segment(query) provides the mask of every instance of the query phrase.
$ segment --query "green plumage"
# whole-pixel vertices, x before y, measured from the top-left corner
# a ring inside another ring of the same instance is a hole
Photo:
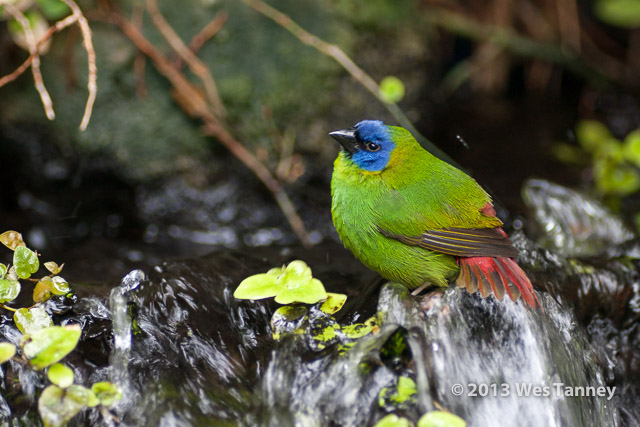
[[[486,215],[481,211],[490,201],[489,195],[470,177],[458,169],[438,159],[423,149],[406,129],[383,125],[386,129],[392,147],[389,151],[388,161],[381,170],[367,170],[357,163],[350,152],[342,150],[335,162],[331,185],[332,199],[332,218],[339,235],[346,247],[367,266],[389,280],[401,282],[413,289],[427,283],[445,287],[448,281],[455,278],[460,270],[455,257],[446,253],[427,249],[417,243],[428,230],[455,229],[494,229],[502,225],[501,221],[493,216]],[[406,237],[405,241],[399,240],[398,236]]]

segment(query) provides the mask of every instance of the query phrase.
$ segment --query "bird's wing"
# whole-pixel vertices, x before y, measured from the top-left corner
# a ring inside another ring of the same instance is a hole
[[[402,242],[408,245],[421,247],[438,252],[460,257],[484,257],[488,256],[495,257],[516,257],[519,253],[512,245],[510,240],[506,237],[500,228],[473,229],[457,228],[430,230],[416,236],[410,236],[389,232],[378,225],[378,230],[384,235]]]
[[[377,231],[388,237],[407,244],[459,257],[497,256],[506,257],[515,257],[519,254],[500,227],[503,223],[496,217],[490,201],[490,197],[474,180],[452,166],[447,172],[437,175],[432,174],[428,179],[418,181],[393,190],[379,199],[379,217],[376,223]]]

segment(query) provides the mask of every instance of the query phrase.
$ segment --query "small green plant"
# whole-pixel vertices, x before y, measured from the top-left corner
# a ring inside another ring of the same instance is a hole
[[[326,300],[328,296],[322,283],[317,279],[313,278],[311,270],[304,261],[296,260],[287,265],[280,268],[273,268],[266,273],[251,276],[242,281],[234,293],[234,298],[255,300],[264,298],[275,297],[275,301],[281,304],[301,303],[314,304],[322,300]]]
[[[461,418],[451,413],[444,411],[430,411],[422,416],[418,421],[417,427],[466,427],[466,422]],[[410,420],[393,414],[389,414],[378,421],[374,427],[413,427],[414,425]]]
[[[0,242],[13,251],[13,265],[0,264],[0,308],[14,312],[13,321],[23,335],[18,349],[14,344],[6,342],[0,343],[0,364],[11,360],[27,364],[36,371],[45,371],[51,384],[43,390],[38,401],[38,410],[45,426],[62,426],[83,409],[100,405],[107,409],[120,399],[121,393],[116,385],[106,382],[95,383],[90,389],[73,383],[74,375],[70,368],[58,362],[66,356],[78,345],[82,332],[80,325],[76,324],[57,326],[41,304],[53,296],[72,296],[72,291],[67,281],[59,275],[63,267],[54,262],[45,262],[44,266],[49,274],[39,278],[31,277],[40,270],[39,254],[27,247],[20,233],[11,230],[0,234]],[[16,308],[9,306],[19,295],[25,283],[33,282],[33,299],[34,305],[30,307]]]
[[[602,195],[621,197],[640,191],[640,130],[635,130],[630,133],[622,140],[616,139],[605,125],[596,121],[586,120],[578,123],[575,134],[579,147],[565,143],[557,144],[554,148],[554,154],[561,161],[582,166],[591,166],[593,178],[596,188]]]
[[[628,28],[636,28],[640,27],[640,3],[636,0],[596,0],[594,3],[594,10],[595,14],[599,19],[608,24],[619,27]]]
[[[388,76],[383,78],[380,84],[379,93],[383,100],[388,103],[396,103],[400,101],[404,98],[405,92],[405,87],[403,82],[398,78],[394,76]]]
[[[288,304],[275,310],[271,320],[272,336],[276,341],[289,333],[308,336],[312,348],[322,350],[329,345],[340,342],[346,347],[353,344],[356,339],[378,330],[375,316],[363,323],[342,326],[331,317],[342,308],[347,299],[346,295],[326,292],[323,283],[313,277],[312,271],[304,261],[296,260],[280,268],[274,268],[265,273],[251,276],[242,281],[234,293],[234,298],[254,300],[275,297],[275,301],[281,304]],[[301,304],[314,305],[310,309]]]

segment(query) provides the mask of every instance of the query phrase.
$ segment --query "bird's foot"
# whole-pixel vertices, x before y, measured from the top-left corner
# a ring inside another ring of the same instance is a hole
[[[420,294],[423,290],[432,285],[428,282],[423,284],[414,290],[413,290],[411,294],[412,296],[416,296]]]

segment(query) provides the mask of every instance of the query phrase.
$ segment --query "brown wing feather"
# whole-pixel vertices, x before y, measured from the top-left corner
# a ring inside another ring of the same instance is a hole
[[[430,230],[418,236],[408,236],[392,233],[378,227],[379,231],[386,236],[400,241],[408,245],[421,247],[438,252],[460,257],[517,257],[519,252],[513,247],[511,242],[499,228],[487,229],[473,229],[453,228]]]

